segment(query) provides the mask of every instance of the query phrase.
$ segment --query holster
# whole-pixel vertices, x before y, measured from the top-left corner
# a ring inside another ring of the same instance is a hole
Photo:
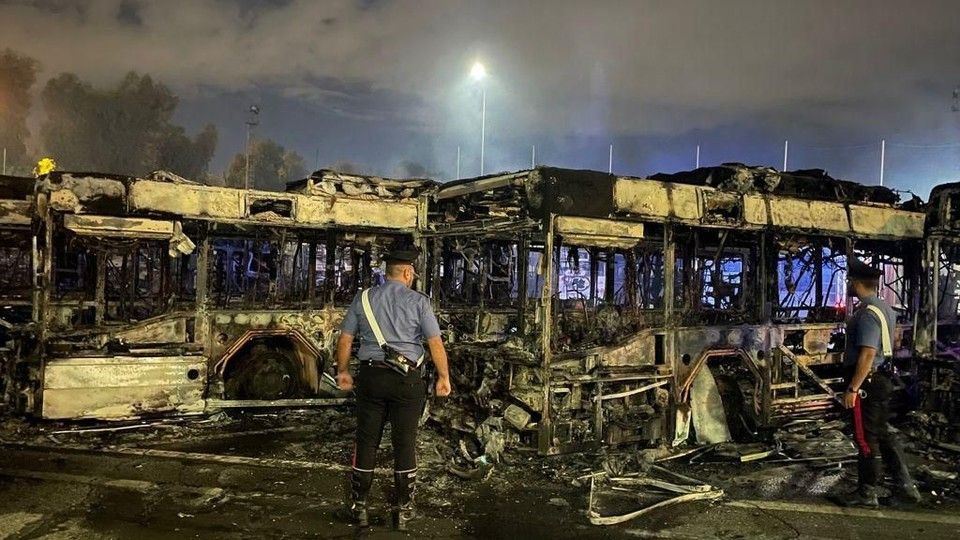
[[[417,365],[412,362],[396,349],[387,344],[385,344],[381,347],[384,353],[384,361],[387,366],[401,375],[406,376],[413,370],[417,369]]]

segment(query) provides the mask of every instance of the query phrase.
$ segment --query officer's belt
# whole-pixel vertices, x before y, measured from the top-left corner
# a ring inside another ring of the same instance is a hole
[[[361,360],[360,363],[361,366],[366,366],[378,368],[389,369],[393,369],[385,361],[379,360]]]

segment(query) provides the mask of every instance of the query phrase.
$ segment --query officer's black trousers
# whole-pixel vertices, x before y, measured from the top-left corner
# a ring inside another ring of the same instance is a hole
[[[416,454],[416,439],[419,421],[425,405],[426,383],[420,373],[416,370],[405,376],[391,369],[364,365],[360,369],[356,382],[357,413],[357,429],[353,461],[353,468],[357,471],[374,471],[376,464],[376,456],[386,422],[391,423],[391,434],[394,456],[394,468],[396,472],[409,472],[417,469]]]
[[[858,482],[861,488],[876,488],[881,482],[884,465],[891,475],[898,487],[911,483],[910,473],[904,460],[902,447],[898,439],[890,430],[888,426],[891,396],[893,391],[893,383],[889,375],[882,372],[876,372],[860,387],[866,395],[857,399],[854,407],[851,411],[855,442],[858,448]]]

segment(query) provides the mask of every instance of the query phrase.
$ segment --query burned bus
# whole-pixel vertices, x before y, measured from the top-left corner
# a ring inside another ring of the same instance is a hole
[[[4,335],[3,364],[5,401],[15,409],[50,419],[114,419],[165,413],[188,414],[227,408],[337,403],[343,401],[330,376],[336,329],[355,292],[382,279],[380,255],[393,246],[414,244],[423,214],[419,195],[432,184],[425,180],[397,180],[321,171],[288,186],[284,193],[201,185],[162,171],[143,178],[104,174],[55,172],[39,178],[2,178],[0,225],[4,312],[0,320]]]
[[[832,179],[821,171],[782,172],[731,164],[648,178],[621,177],[599,172],[543,168],[452,182],[440,186],[431,198],[427,228],[421,233],[431,256],[430,292],[447,324],[456,387],[464,390],[460,416],[444,418],[458,429],[495,430],[505,422],[544,455],[621,443],[660,444],[685,441],[692,432],[701,443],[728,440],[800,416],[828,411],[837,406],[845,311],[850,304],[845,285],[846,261],[854,255],[883,270],[882,295],[898,312],[898,355],[909,356],[918,299],[925,215],[916,200],[901,202],[893,190]]]
[[[916,379],[920,386],[917,393],[922,396],[922,410],[927,413],[920,422],[930,438],[936,441],[954,445],[960,441],[960,182],[936,186],[931,192],[927,206],[926,235],[923,254],[922,297],[915,335]]]
[[[396,180],[320,171],[277,192],[205,186],[163,172],[143,177],[58,172],[39,178],[0,178],[2,382],[5,403],[44,418],[122,418],[163,413],[186,414],[229,408],[343,403],[329,376],[338,323],[356,291],[382,280],[380,254],[394,246],[414,244],[422,248],[420,289],[430,294],[442,321],[459,399],[431,412],[438,420],[501,447],[507,433],[549,454],[620,443],[655,444],[736,439],[796,417],[830,411],[836,407],[843,347],[843,321],[851,301],[845,291],[845,262],[854,255],[883,270],[882,296],[898,311],[897,357],[910,358],[912,350],[930,356],[956,326],[956,273],[951,186],[935,189],[928,214],[917,200],[902,201],[889,189],[833,179],[818,170],[788,172],[732,164],[643,179],[548,167],[434,185],[426,180]],[[936,251],[941,271],[932,272]]]

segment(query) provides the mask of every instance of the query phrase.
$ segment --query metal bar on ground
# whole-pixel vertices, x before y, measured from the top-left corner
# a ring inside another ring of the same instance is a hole
[[[207,399],[207,408],[257,408],[280,407],[295,407],[300,406],[304,407],[327,406],[332,406],[341,405],[352,402],[353,398],[308,398],[304,399],[255,400],[229,400]]]

